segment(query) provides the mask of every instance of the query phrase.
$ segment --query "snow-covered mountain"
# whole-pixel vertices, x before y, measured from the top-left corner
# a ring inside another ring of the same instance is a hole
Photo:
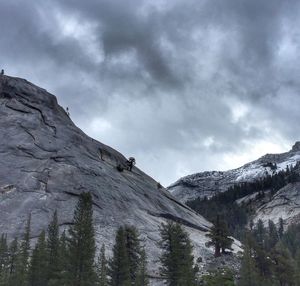
[[[290,151],[280,154],[268,154],[254,161],[236,169],[223,172],[204,172],[184,177],[168,187],[168,191],[178,199],[183,202],[197,198],[210,197],[214,196],[216,193],[226,191],[231,186],[245,182],[252,182],[269,174],[273,174],[281,170],[285,170],[289,166],[295,166],[300,159],[300,142],[296,142]],[[244,204],[246,206],[250,204],[253,212],[251,218],[256,223],[260,218],[266,225],[270,219],[278,224],[279,218],[283,219],[286,226],[292,223],[300,223],[300,182],[294,182],[286,185],[274,194],[269,190],[264,190],[264,196],[261,196],[258,192],[239,199],[235,202],[240,205]],[[300,173],[300,169],[298,166],[295,171]]]
[[[127,170],[121,172],[117,170],[117,164],[126,165],[126,158],[115,150],[89,137],[76,127],[64,109],[59,106],[55,96],[25,80],[1,75],[0,80],[0,136],[1,140],[0,149],[0,233],[7,233],[10,238],[20,235],[23,231],[25,222],[31,213],[32,219],[32,238],[36,237],[42,229],[46,227],[55,209],[58,209],[60,228],[66,228],[72,221],[74,207],[80,193],[90,191],[93,197],[96,237],[98,246],[104,242],[109,250],[112,246],[116,228],[124,224],[134,224],[145,238],[146,248],[149,256],[151,272],[154,276],[158,268],[159,249],[157,243],[160,238],[159,233],[159,225],[169,219],[180,222],[190,234],[194,244],[196,257],[200,256],[204,259],[212,255],[212,249],[205,247],[206,238],[205,234],[211,224],[178,200],[163,188],[153,179],[136,167],[131,172]]]
[[[267,175],[268,174],[272,174],[281,170],[286,169],[287,166],[294,166],[300,159],[300,142],[296,142],[290,151],[282,154],[267,154],[262,157],[239,168],[227,171],[214,171],[197,173],[192,175],[189,175],[178,180],[167,188],[169,192],[179,200],[183,202],[197,198],[208,197],[208,198],[212,196],[217,192],[226,191],[230,186],[244,182],[250,182]]]

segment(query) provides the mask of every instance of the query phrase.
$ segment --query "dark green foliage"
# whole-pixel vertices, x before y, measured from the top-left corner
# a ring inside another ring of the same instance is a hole
[[[19,240],[15,239],[11,242],[9,249],[9,261],[8,266],[9,264],[8,275],[9,275],[8,280],[8,284],[9,286],[13,286],[16,285],[17,281],[17,271],[16,273],[18,254],[18,241]]]
[[[49,285],[52,286],[57,285],[57,283],[60,277],[60,273],[61,269],[60,270],[59,255],[59,230],[57,212],[55,210],[52,220],[49,225],[47,235],[48,233],[47,243],[47,247],[48,267],[48,271],[47,278],[48,276]]]
[[[9,269],[9,251],[7,243],[7,239],[6,235],[1,235],[0,242],[0,286],[5,285],[7,285],[8,281]]]
[[[253,233],[257,243],[261,248],[264,248],[265,244],[265,241],[267,237],[267,233],[263,223],[261,219],[259,219]]]
[[[96,274],[94,269],[95,245],[95,238],[93,224],[93,220],[92,197],[90,193],[82,193],[79,198],[79,200],[74,213],[73,225],[69,228],[68,253],[68,280],[70,285],[75,286],[94,286],[96,282]]]
[[[263,225],[262,221],[258,221],[257,225],[253,229],[246,237],[244,252],[240,274],[241,277],[238,286],[251,286],[253,285],[264,286],[268,285],[273,286],[296,286],[300,285],[300,275],[298,274],[300,270],[300,246],[299,242],[300,236],[300,225],[291,225],[285,233],[282,233],[281,238],[278,233],[277,226],[270,220],[267,228]],[[283,221],[279,220],[279,230],[280,228],[280,224],[283,225]]]
[[[140,261],[138,269],[136,281],[134,285],[135,286],[148,286],[149,284],[149,280],[147,272],[147,258],[146,253],[144,248],[142,248],[141,252]]]
[[[203,199],[198,198],[192,201],[186,202],[190,207],[209,220],[212,221],[215,219],[216,215],[220,215],[222,217],[226,218],[226,223],[229,229],[230,235],[237,237],[242,237],[242,228],[246,225],[248,216],[247,212],[247,208],[243,206],[239,206],[233,201],[223,201],[223,198],[218,195],[210,199],[205,198]]]
[[[125,226],[124,230],[125,232],[126,245],[126,249],[128,253],[129,266],[130,274],[130,278],[132,282],[136,281],[137,273],[139,266],[140,262],[141,250],[140,241],[138,232],[136,228],[132,226]]]
[[[147,281],[146,276],[147,275],[146,262],[142,247],[141,248],[139,234],[136,228],[132,226],[126,226],[120,227],[117,231],[115,244],[113,250],[113,256],[109,264],[110,265],[109,270],[111,279],[110,280],[110,285],[134,285],[137,283],[143,283],[143,281]]]
[[[47,286],[68,286],[68,259],[69,257],[67,239],[65,231],[63,231],[62,235],[61,235],[59,243],[59,247],[58,264],[59,274],[57,279],[53,279],[49,281],[49,285]]]
[[[279,218],[279,224],[278,233],[280,240],[282,238],[284,231],[284,222],[282,218]]]
[[[105,255],[105,245],[102,245],[98,259],[97,264],[97,285],[100,286],[108,286],[108,277],[107,279],[108,271],[108,262]]]
[[[29,271],[29,281],[28,285],[31,286],[46,286],[48,281],[48,255],[47,251],[45,235],[45,231],[42,231],[42,232],[39,237],[31,256]]]
[[[193,262],[194,258],[192,254],[192,246],[189,238],[187,233],[183,230],[180,224],[172,222],[167,223],[169,224],[162,224],[160,232],[161,236],[160,246],[162,250],[162,255],[160,259],[162,266],[160,270],[161,275],[167,280],[167,285],[172,286],[191,286],[196,285],[196,269]]]
[[[300,251],[300,224],[293,224],[288,227],[286,232],[282,235],[282,240],[283,244],[287,247],[292,254],[295,255]]]
[[[224,253],[225,253],[227,249],[231,250],[231,246],[234,240],[229,237],[229,233],[225,222],[219,217],[221,216],[217,216],[216,221],[215,219],[214,224],[207,235],[206,236],[210,238],[210,241],[206,244],[208,247],[213,246],[215,250],[215,257],[217,257],[221,255],[221,250],[223,254]]]
[[[269,250],[270,250],[275,247],[275,246],[278,242],[279,241],[279,237],[276,225],[275,224],[273,221],[269,220],[268,225],[268,239],[266,243],[266,249]]]
[[[23,238],[21,241],[20,247],[17,255],[16,264],[16,268],[15,285],[13,286],[22,286],[27,285],[28,277],[29,261],[30,241],[31,216],[31,214],[28,218],[24,233]]]
[[[254,256],[255,254],[253,250],[250,245],[245,245],[242,262],[240,271],[240,275],[241,277],[239,281],[238,286],[258,286],[259,284],[259,277],[258,270],[256,266]]]
[[[299,250],[295,256],[295,286],[300,286],[300,252]]]
[[[273,272],[275,277],[275,281],[280,285],[285,285],[290,286],[294,285],[295,279],[295,272],[294,263],[290,254],[287,248],[281,243],[280,243],[276,245],[276,247],[272,250]]]
[[[228,269],[220,269],[222,270],[214,271],[213,271],[203,277],[203,285],[208,286],[233,286],[235,285],[234,280],[234,276],[232,272]],[[252,286],[256,286],[258,285],[254,285]]]
[[[110,261],[110,285],[113,286],[131,286],[130,271],[129,260],[128,253],[126,247],[126,235],[124,227],[120,227],[117,231],[115,240],[115,244],[113,248],[113,256],[111,260]]]

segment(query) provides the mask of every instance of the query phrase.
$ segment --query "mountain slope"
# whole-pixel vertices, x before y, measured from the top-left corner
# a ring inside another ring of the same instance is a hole
[[[183,202],[197,198],[211,197],[217,192],[221,192],[225,191],[230,187],[236,184],[239,184],[243,182],[251,182],[268,174],[272,174],[281,170],[283,170],[288,166],[294,166],[300,159],[300,142],[296,142],[292,149],[288,152],[280,154],[268,154],[239,168],[227,171],[215,171],[198,173],[184,177],[180,179],[168,187],[168,191],[178,199]]]
[[[150,266],[154,275],[157,271],[159,230],[159,225],[169,219],[182,223],[191,235],[195,245],[195,255],[204,257],[212,255],[212,250],[203,246],[207,240],[205,235],[210,223],[180,202],[162,188],[158,188],[157,182],[136,167],[130,172],[126,170],[119,172],[115,166],[126,164],[126,158],[115,150],[89,137],[76,127],[63,108],[59,106],[55,97],[44,90],[22,79],[5,76],[0,76],[0,135],[1,139],[0,150],[0,232],[7,233],[10,238],[17,236],[23,231],[24,224],[30,212],[32,217],[32,238],[36,237],[40,231],[46,227],[54,211],[58,210],[61,229],[66,227],[72,222],[73,212],[79,193],[90,191],[93,196],[96,237],[98,245],[105,243],[107,247],[111,249],[116,228],[124,224],[134,224],[138,228],[146,242],[146,248],[149,254]]]

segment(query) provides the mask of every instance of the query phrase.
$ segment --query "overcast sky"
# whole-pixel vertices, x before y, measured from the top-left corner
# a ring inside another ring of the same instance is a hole
[[[89,135],[129,156],[136,157],[138,166],[166,186],[182,176],[204,170],[222,170],[237,167],[266,153],[288,151],[300,135],[300,0],[260,0],[152,0],[148,1],[138,0],[0,0],[0,68],[4,68],[7,74],[25,78],[55,94],[63,107],[69,106],[73,121]]]

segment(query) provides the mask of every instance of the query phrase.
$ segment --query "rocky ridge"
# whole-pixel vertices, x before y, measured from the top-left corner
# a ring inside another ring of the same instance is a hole
[[[268,154],[239,168],[223,172],[204,172],[184,177],[180,179],[169,187],[168,189],[175,197],[183,202],[197,198],[211,197],[220,192],[226,191],[231,186],[245,182],[252,182],[269,174],[273,174],[281,170],[285,170],[287,166],[295,166],[300,159],[300,142],[296,142],[290,151],[280,154]],[[236,201],[239,205],[246,204],[251,204],[251,207],[254,211],[252,218],[254,222],[260,219],[267,225],[268,220],[273,220],[276,224],[282,217],[286,226],[292,223],[300,223],[300,183],[290,183],[272,195],[271,191],[267,190],[264,197],[259,196],[259,192],[247,196]]]
[[[167,188],[170,193],[183,202],[197,198],[211,197],[217,193],[225,191],[230,187],[236,184],[254,181],[269,174],[273,174],[278,171],[286,169],[287,166],[294,166],[300,159],[300,142],[296,142],[290,151],[282,154],[267,154],[256,160],[236,169],[225,171],[208,171],[194,174],[181,178]]]

